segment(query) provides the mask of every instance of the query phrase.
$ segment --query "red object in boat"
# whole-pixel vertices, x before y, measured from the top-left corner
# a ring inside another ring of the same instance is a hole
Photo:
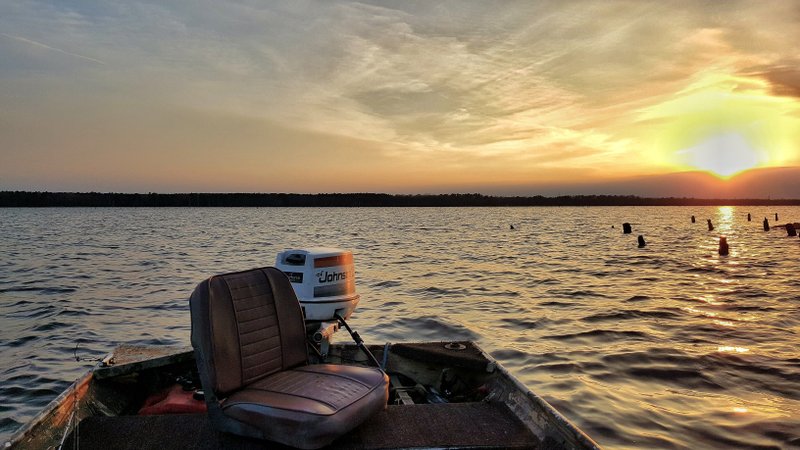
[[[148,397],[138,413],[140,415],[173,414],[204,413],[208,410],[205,401],[193,398],[194,391],[184,391],[181,385],[177,384],[172,386]]]

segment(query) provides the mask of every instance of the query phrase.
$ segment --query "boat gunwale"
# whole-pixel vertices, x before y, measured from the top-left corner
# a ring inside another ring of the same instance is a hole
[[[74,408],[79,404],[88,391],[88,387],[94,378],[93,376],[97,366],[95,366],[84,373],[66,388],[62,393],[52,400],[38,413],[25,424],[21,425],[8,439],[4,444],[4,448],[10,448],[20,444],[28,436],[49,416],[53,415],[66,404],[67,399],[81,391],[80,397],[75,399],[70,407]],[[65,423],[65,427],[69,427],[70,419]]]
[[[543,398],[534,392],[513,375],[509,370],[493,357],[483,350],[480,346],[476,345],[476,348],[488,359],[496,364],[496,370],[499,370],[506,380],[510,380],[513,385],[523,393],[546,414],[553,418],[558,427],[561,432],[568,430],[572,437],[584,448],[589,448],[595,450],[602,450],[602,447],[566,417],[562,415],[559,411]],[[525,423],[524,418],[519,418]],[[546,434],[548,430],[544,430]]]

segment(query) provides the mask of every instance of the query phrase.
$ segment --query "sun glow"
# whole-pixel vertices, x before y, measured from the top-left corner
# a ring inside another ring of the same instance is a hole
[[[653,163],[681,170],[703,170],[725,179],[752,168],[797,164],[796,143],[800,137],[800,121],[796,113],[800,111],[800,102],[793,98],[772,95],[769,84],[762,80],[714,73],[703,75],[671,99],[640,111],[640,120],[649,125]]]
[[[691,147],[679,150],[675,154],[681,162],[688,166],[701,169],[717,175],[723,178],[727,178],[745,170],[760,166],[765,159],[764,153],[753,148],[742,135],[736,132],[724,132],[712,136]]]

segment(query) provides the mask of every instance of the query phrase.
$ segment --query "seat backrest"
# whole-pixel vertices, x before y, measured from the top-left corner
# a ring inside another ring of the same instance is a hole
[[[305,329],[302,312],[296,296],[286,275],[273,266],[245,271],[214,276],[200,283],[190,297],[191,323],[191,341],[199,360],[197,365],[204,371],[216,395],[222,397],[270,374],[308,363],[305,339]]]

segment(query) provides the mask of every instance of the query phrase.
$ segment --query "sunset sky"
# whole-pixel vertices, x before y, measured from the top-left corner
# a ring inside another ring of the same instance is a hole
[[[708,182],[720,188],[748,168],[800,167],[800,1],[518,1],[406,1],[146,2],[142,1],[0,1],[0,190],[110,191],[119,192],[375,192],[408,193],[471,192],[530,195],[614,193],[709,196]],[[686,174],[669,174],[690,171],[710,171],[718,176],[688,188]],[[783,177],[783,189],[800,198],[800,177]],[[732,197],[783,193],[729,191]]]

